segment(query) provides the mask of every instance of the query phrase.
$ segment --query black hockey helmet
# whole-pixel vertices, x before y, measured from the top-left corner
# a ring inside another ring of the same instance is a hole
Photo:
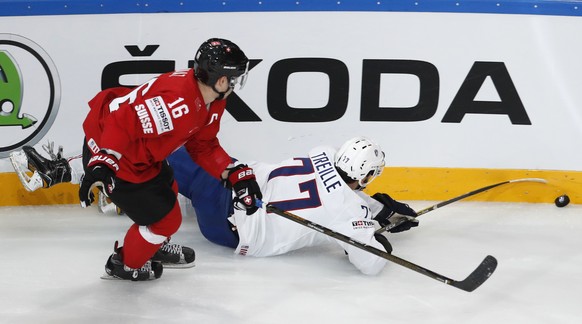
[[[248,71],[248,59],[242,50],[235,44],[229,40],[217,38],[211,38],[203,43],[199,48],[195,56],[194,70],[196,78],[205,84],[212,87],[217,92],[218,92],[214,87],[218,79],[223,76],[227,77],[229,81],[229,85],[232,90],[238,82],[241,90],[246,82],[246,78]]]

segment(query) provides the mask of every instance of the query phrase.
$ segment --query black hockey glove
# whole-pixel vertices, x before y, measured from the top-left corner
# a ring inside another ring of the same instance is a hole
[[[395,215],[389,219],[389,223],[392,224],[399,224],[387,230],[391,233],[396,233],[406,231],[412,228],[412,227],[416,227],[419,225],[419,221],[411,216]]]
[[[233,189],[236,195],[234,202],[235,207],[247,209],[245,214],[250,215],[254,213],[258,210],[257,204],[257,200],[262,199],[262,195],[253,170],[245,164],[240,164],[228,170],[228,177],[225,181],[225,187]]]
[[[376,193],[371,197],[383,204],[384,208],[374,218],[383,228],[391,223],[389,219],[396,213],[401,215],[412,216],[407,218],[403,223],[389,230],[389,232],[394,233],[405,231],[410,229],[410,228],[418,226],[418,220],[414,219],[417,215],[415,211],[406,204],[397,201],[391,198],[388,194],[382,193]]]
[[[86,170],[81,182],[79,193],[80,202],[82,207],[90,206],[94,200],[94,196],[91,190],[95,184],[102,186],[102,190],[107,196],[112,193],[115,187],[115,175],[119,169],[118,159],[114,156],[104,151],[101,151],[94,155],[89,161],[85,170]]]

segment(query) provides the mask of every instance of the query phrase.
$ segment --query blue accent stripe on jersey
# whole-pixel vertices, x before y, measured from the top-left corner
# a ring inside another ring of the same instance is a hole
[[[574,16],[582,16],[582,0],[502,0],[498,1],[490,0],[339,0],[156,0],[142,1],[106,0],[0,0],[0,16],[68,15],[89,14],[151,13],[219,12],[231,12],[324,11],[412,12],[484,13]]]
[[[294,158],[294,160],[302,162],[302,165],[290,166],[286,166],[282,167],[272,170],[269,175],[268,180],[270,180],[276,177],[283,176],[303,175],[310,174],[314,172],[314,167],[309,158]]]
[[[316,180],[314,179],[299,184],[300,192],[309,194],[307,198],[299,198],[290,200],[278,201],[271,201],[270,204],[284,211],[292,211],[315,208],[322,206],[321,199],[318,192]]]

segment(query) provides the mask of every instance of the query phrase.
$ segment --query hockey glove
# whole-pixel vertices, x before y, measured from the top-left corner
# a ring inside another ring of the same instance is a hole
[[[389,224],[398,224],[388,230],[391,233],[396,233],[406,231],[412,228],[412,227],[416,227],[419,225],[419,221],[416,219],[410,216],[399,215],[395,215],[389,219]]]
[[[374,219],[379,222],[379,223],[383,228],[391,223],[390,219],[395,213],[402,215],[413,216],[411,217],[407,217],[406,221],[395,227],[389,230],[389,232],[394,233],[401,232],[410,229],[410,228],[418,226],[418,220],[414,219],[417,215],[415,211],[406,204],[397,201],[392,198],[387,194],[383,193],[376,193],[371,197],[383,204],[384,208],[378,213]]]
[[[115,187],[115,175],[119,169],[119,162],[116,157],[102,150],[91,158],[87,164],[85,173],[81,181],[79,192],[79,196],[82,207],[90,206],[94,200],[94,196],[92,192],[92,187],[98,185],[102,187],[102,191],[108,196],[112,193]]]
[[[225,186],[234,190],[236,197],[234,200],[235,207],[240,208],[242,205],[242,208],[246,209],[246,214],[250,215],[256,212],[258,208],[256,205],[258,199],[262,199],[262,195],[254,173],[253,169],[248,167],[246,164],[240,164],[228,170],[228,177],[225,181]]]

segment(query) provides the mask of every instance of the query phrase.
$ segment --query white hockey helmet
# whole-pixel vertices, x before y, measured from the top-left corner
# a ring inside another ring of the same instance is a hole
[[[373,179],[381,174],[385,165],[385,155],[380,146],[365,137],[355,137],[345,142],[336,153],[335,160],[335,166],[346,174],[348,178],[358,181],[359,186],[362,188],[366,187]]]

